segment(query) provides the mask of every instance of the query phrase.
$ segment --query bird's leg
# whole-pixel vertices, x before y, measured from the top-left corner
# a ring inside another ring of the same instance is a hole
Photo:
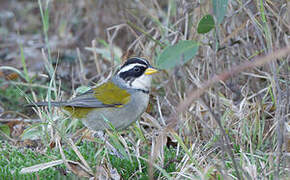
[[[119,158],[124,159],[124,156],[112,145],[110,143],[107,139],[105,135],[105,132],[103,131],[94,131],[93,133],[93,137],[98,138],[105,142],[105,144],[108,149],[110,153],[111,154],[118,157]]]

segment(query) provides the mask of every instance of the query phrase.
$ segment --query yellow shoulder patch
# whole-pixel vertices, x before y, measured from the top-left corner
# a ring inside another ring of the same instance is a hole
[[[93,88],[94,94],[96,98],[104,104],[120,104],[116,107],[121,106],[127,104],[130,100],[130,95],[126,90],[122,89],[114,84],[113,82],[108,82],[98,86],[100,87]]]
[[[113,83],[111,82],[107,82],[97,87],[92,89],[94,92],[91,98],[95,98],[99,101],[106,105],[115,105],[116,108],[120,108],[122,107],[130,101],[130,94],[125,90],[120,88]],[[71,114],[72,117],[77,118],[84,118],[88,115],[87,114],[99,108],[87,107],[82,107],[64,106],[63,109],[67,111]]]
[[[75,118],[79,119],[84,118],[86,118],[87,114],[95,109],[95,108],[78,107],[76,107],[66,106],[62,108],[64,109],[64,110],[69,112],[72,117]]]

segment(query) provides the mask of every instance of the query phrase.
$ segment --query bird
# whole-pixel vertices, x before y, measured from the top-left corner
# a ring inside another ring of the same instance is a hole
[[[123,130],[138,120],[145,111],[149,102],[149,94],[151,85],[152,75],[160,71],[156,68],[150,65],[149,61],[144,58],[136,57],[131,57],[124,62],[124,63],[108,81],[83,93],[68,101],[50,102],[37,102],[27,105],[30,106],[35,106],[40,107],[49,105],[62,108],[62,109],[70,114],[74,118],[80,119],[87,128],[94,131],[103,131],[112,128],[111,125],[118,130]]]

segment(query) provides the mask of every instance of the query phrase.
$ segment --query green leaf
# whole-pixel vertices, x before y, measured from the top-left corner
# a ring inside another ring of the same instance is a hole
[[[197,28],[197,32],[200,34],[203,34],[207,33],[212,30],[215,26],[215,24],[214,19],[212,15],[208,14],[209,15],[205,15],[200,21]]]
[[[158,57],[156,61],[156,64],[158,68],[163,69],[167,69],[172,68],[178,65],[181,65],[192,59],[196,54],[198,50],[199,44],[196,42],[192,40],[183,40],[185,41],[180,41],[180,42],[174,45],[166,47],[163,51]]]
[[[10,129],[8,125],[4,124],[0,124],[0,131],[1,131],[8,136],[10,136]]]
[[[217,23],[220,24],[223,20],[227,10],[228,0],[212,0],[212,2],[214,14],[217,20]]]

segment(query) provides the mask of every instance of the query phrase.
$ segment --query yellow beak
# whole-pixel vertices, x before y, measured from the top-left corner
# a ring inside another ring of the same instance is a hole
[[[158,72],[158,70],[156,68],[150,67],[146,69],[145,72],[146,75],[150,75]]]

